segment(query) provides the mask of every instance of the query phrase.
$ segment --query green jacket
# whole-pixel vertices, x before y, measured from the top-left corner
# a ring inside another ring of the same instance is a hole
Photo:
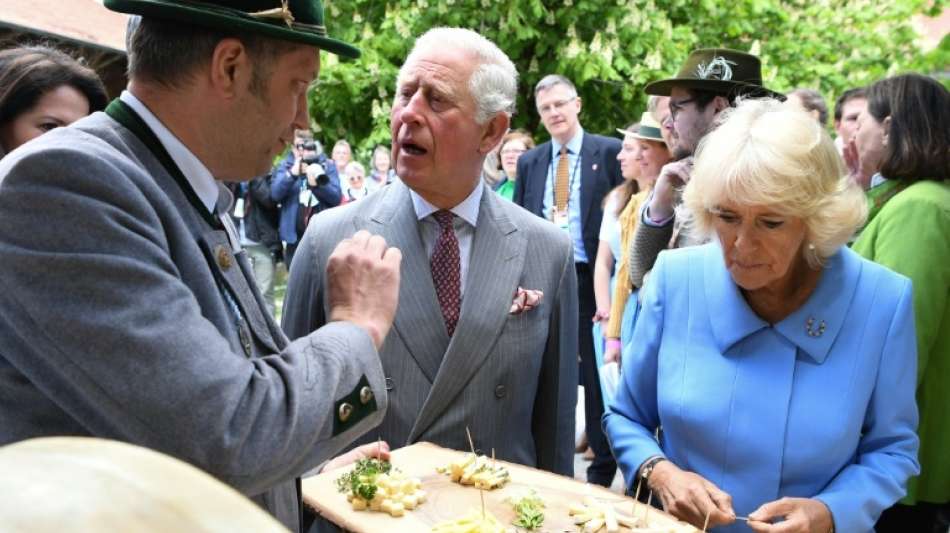
[[[920,415],[918,434],[921,440],[919,455],[921,475],[909,481],[907,496],[902,503],[913,504],[919,501],[938,503],[950,502],[950,182],[926,180],[912,184],[889,199],[872,216],[853,248],[859,254],[912,279],[916,332],[918,343],[918,365],[917,398]]]

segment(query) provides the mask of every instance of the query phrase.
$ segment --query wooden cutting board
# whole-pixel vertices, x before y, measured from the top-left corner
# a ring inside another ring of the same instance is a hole
[[[303,501],[326,518],[346,530],[358,533],[417,533],[429,531],[436,523],[461,517],[471,509],[481,510],[479,489],[450,482],[448,475],[437,473],[436,468],[445,466],[462,457],[465,453],[440,447],[430,443],[417,443],[391,452],[391,463],[408,476],[419,478],[429,498],[421,506],[402,517],[394,518],[383,512],[353,511],[344,494],[337,491],[335,482],[348,468],[328,472],[302,480]],[[569,503],[580,503],[585,496],[590,496],[602,503],[611,505],[623,514],[641,517],[647,512],[646,506],[602,487],[586,484],[570,478],[520,465],[499,461],[507,467],[511,475],[511,481],[502,488],[484,492],[485,510],[491,512],[503,524],[511,524],[516,514],[504,500],[510,496],[519,497],[533,489],[546,502],[545,519],[542,532],[579,532],[568,513]],[[691,533],[699,530],[651,507],[649,511],[649,522],[654,533]],[[632,530],[622,528],[626,533]]]

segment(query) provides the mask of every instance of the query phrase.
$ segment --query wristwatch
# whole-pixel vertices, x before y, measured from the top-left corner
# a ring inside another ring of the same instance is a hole
[[[646,459],[640,469],[640,475],[644,481],[648,481],[656,465],[663,461],[667,460],[665,457],[658,455]]]

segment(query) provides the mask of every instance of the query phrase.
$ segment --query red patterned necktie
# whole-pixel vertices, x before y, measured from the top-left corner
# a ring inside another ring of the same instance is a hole
[[[460,287],[460,256],[459,243],[453,228],[454,215],[449,211],[441,210],[432,214],[440,226],[440,233],[430,260],[430,264],[435,288],[449,337],[453,336],[459,317],[461,300]]]

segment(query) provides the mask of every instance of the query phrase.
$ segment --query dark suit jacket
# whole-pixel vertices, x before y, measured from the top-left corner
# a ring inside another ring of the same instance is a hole
[[[618,162],[616,158],[621,148],[621,140],[614,138],[584,132],[581,151],[581,185],[580,189],[582,229],[583,241],[588,261],[592,266],[597,253],[600,227],[603,215],[603,202],[605,195],[623,181]],[[543,202],[548,173],[552,160],[551,153],[552,149],[550,140],[525,153],[518,159],[516,186],[514,196],[514,202],[537,215],[543,217]]]

